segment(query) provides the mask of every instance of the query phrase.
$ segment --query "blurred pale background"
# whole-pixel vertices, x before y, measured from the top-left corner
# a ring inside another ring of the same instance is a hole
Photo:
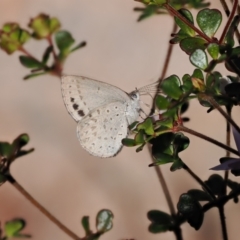
[[[101,159],[91,156],[81,148],[76,137],[76,124],[66,111],[61,96],[59,79],[49,76],[41,77],[24,82],[21,78],[29,72],[18,62],[18,52],[11,57],[0,51],[1,80],[0,95],[0,113],[1,117],[0,132],[0,141],[12,141],[19,133],[27,132],[31,138],[29,146],[35,148],[35,152],[15,162],[11,170],[13,175],[25,189],[53,214],[79,236],[83,236],[84,232],[80,224],[81,217],[85,215],[90,216],[92,228],[95,228],[95,216],[100,209],[107,208],[114,212],[114,228],[100,239],[106,240],[135,239],[140,240],[175,239],[172,233],[154,235],[149,233],[147,229],[149,224],[145,214],[152,209],[168,210],[166,201],[153,168],[147,168],[150,160],[147,148],[137,154],[133,148],[124,148],[117,157],[109,159]],[[0,26],[9,21],[17,21],[25,28],[31,18],[42,12],[59,18],[63,27],[72,33],[77,42],[86,40],[88,45],[70,56],[63,71],[68,74],[84,75],[113,84],[129,92],[134,89],[154,81],[160,74],[167,48],[167,44],[172,28],[172,20],[169,16],[153,17],[140,23],[136,22],[138,15],[132,9],[140,4],[131,0],[33,0],[0,0]],[[26,232],[32,234],[34,240],[47,240],[52,239],[65,240],[70,239],[36,209],[18,192],[7,182],[0,189],[0,219],[1,223],[16,217],[21,217],[27,220]],[[181,156],[184,161],[205,180],[212,173],[208,169],[218,163],[218,159],[224,155],[224,151],[201,140],[191,137],[191,145]],[[194,101],[186,115],[191,117],[191,122],[186,125],[224,142],[225,142],[225,122],[216,111],[207,115],[206,110]],[[184,239],[221,239],[220,222],[215,208],[206,214],[202,229],[197,232],[186,224],[182,226]],[[162,169],[175,204],[181,194],[192,188],[200,188],[184,171],[170,172],[167,164]],[[176,45],[167,75],[174,74],[182,75],[193,71],[193,67],[188,62],[188,57]],[[226,209],[229,239],[240,239],[236,233],[240,219],[239,206],[230,202]],[[25,47],[36,56],[40,57],[46,45],[45,41],[36,42],[32,40]],[[239,119],[239,110],[235,108],[234,119]],[[218,7],[218,1],[214,1],[211,7]],[[222,73],[226,73],[224,66],[221,67]]]

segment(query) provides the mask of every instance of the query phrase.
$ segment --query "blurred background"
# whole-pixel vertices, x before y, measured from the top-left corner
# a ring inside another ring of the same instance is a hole
[[[59,78],[51,76],[44,76],[25,81],[21,80],[29,71],[20,64],[18,59],[19,53],[14,53],[11,57],[1,50],[0,55],[0,113],[1,117],[0,132],[0,141],[11,141],[20,134],[25,132],[29,134],[31,139],[28,147],[35,147],[34,152],[16,161],[13,165],[11,171],[16,180],[35,198],[55,216],[79,236],[84,236],[84,232],[80,224],[81,218],[86,215],[90,217],[91,227],[95,230],[95,216],[100,209],[107,208],[114,212],[114,226],[112,230],[99,239],[106,240],[134,239],[138,240],[175,239],[173,233],[167,233],[154,235],[148,232],[149,221],[146,216],[147,212],[154,209],[169,211],[166,201],[154,169],[147,167],[151,160],[147,148],[137,154],[134,148],[125,148],[114,158],[102,159],[91,156],[81,148],[76,136],[76,124],[66,111],[61,95]],[[154,16],[138,24],[137,20],[139,13],[134,12],[133,8],[142,5],[132,0],[56,0],[0,0],[0,26],[7,22],[19,22],[24,29],[31,18],[42,12],[60,19],[63,29],[70,31],[77,42],[87,40],[87,46],[69,56],[64,67],[64,73],[87,76],[115,85],[128,92],[157,80],[161,73],[173,24],[171,16]],[[51,239],[66,240],[70,238],[62,232],[9,184],[5,183],[0,189],[0,218],[1,224],[16,217],[24,218],[27,222],[26,233],[32,234],[33,240],[46,240]],[[191,143],[188,149],[181,154],[182,159],[205,181],[212,172],[207,169],[218,164],[218,159],[224,155],[224,151],[199,139],[190,136]],[[225,122],[216,110],[207,115],[206,109],[200,106],[198,102],[193,102],[185,115],[191,118],[187,126],[225,143]],[[203,227],[197,232],[186,223],[182,226],[184,239],[221,239],[220,223],[217,210],[213,209],[205,214]],[[170,165],[163,165],[162,169],[175,205],[181,194],[193,188],[200,188],[184,170],[169,172]],[[186,73],[192,73],[194,67],[189,63],[188,56],[175,45],[167,75],[176,74],[181,77]],[[226,214],[229,239],[238,239],[238,224],[240,220],[239,206],[230,201],[226,208]],[[47,44],[44,40],[38,42],[31,40],[24,46],[35,56],[40,58]],[[234,108],[233,116],[235,120],[239,119],[239,110]],[[213,1],[211,7],[222,9],[218,1]],[[223,65],[219,70],[224,74],[228,74]]]

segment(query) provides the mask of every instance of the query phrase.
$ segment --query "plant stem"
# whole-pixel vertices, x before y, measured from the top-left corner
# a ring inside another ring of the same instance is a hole
[[[230,11],[225,1],[226,0],[220,0],[221,3],[225,12],[227,17],[229,17],[230,13]],[[235,32],[235,34],[238,40],[238,43],[240,43],[240,34],[238,29],[236,29]],[[237,9],[238,11],[238,15],[239,13],[239,5]],[[234,2],[231,0],[232,4]]]
[[[186,132],[193,135],[203,139],[216,145],[220,147],[233,153],[238,156],[240,156],[239,152],[236,150],[231,148],[220,142],[205,135],[188,128],[184,127],[186,126],[180,125],[178,127],[177,125],[177,130],[180,131]]]
[[[62,64],[59,60],[57,55],[53,44],[51,35],[50,35],[46,38],[50,46],[52,46],[52,51],[54,59],[54,65],[53,65],[54,67],[52,71],[50,72],[54,75],[58,77],[61,77],[63,68],[62,65]]]
[[[174,219],[176,216],[176,214],[172,199],[170,193],[163,175],[161,170],[160,166],[155,166],[154,168],[155,170],[160,183],[166,199],[170,212]],[[169,43],[167,53],[165,59],[164,64],[161,75],[158,80],[159,82],[157,89],[159,88],[161,83],[165,76],[167,71],[172,53],[173,46],[174,45]],[[177,225],[174,229],[173,231],[177,240],[182,240],[182,233],[181,229],[179,225]],[[154,113],[155,101],[158,91],[157,91],[153,99],[152,110],[151,112]],[[177,28],[177,25],[174,23],[172,32],[176,32]],[[151,156],[152,161],[154,164],[154,160],[151,154],[151,150],[149,146],[149,152]]]
[[[229,28],[233,19],[238,6],[238,0],[234,0],[233,4],[233,8],[230,14],[227,22],[220,38],[219,43],[219,44],[223,44],[224,39]]]
[[[160,77],[158,81],[159,81],[159,86],[158,86],[159,88],[162,81],[165,77],[167,70],[169,66],[170,59],[171,57],[174,44],[170,44],[169,42],[168,46],[167,55],[166,53],[163,69],[162,67],[162,72]],[[172,33],[175,33],[177,30],[177,26],[175,22],[174,22],[173,26]]]
[[[224,210],[224,206],[219,206],[218,208],[220,216],[221,225],[222,231],[223,240],[228,240],[228,238],[226,224]]]
[[[168,46],[167,54],[166,54],[163,68],[162,69],[161,75],[158,80],[159,83],[158,84],[157,89],[160,89],[161,84],[163,80],[165,77],[167,70],[169,66],[170,59],[172,54],[173,47],[174,45],[169,43]],[[155,107],[155,103],[158,92],[158,90],[155,94],[154,98],[153,96],[153,101],[151,111],[149,115],[151,116],[154,112]],[[175,22],[174,22],[173,26],[172,33],[175,33],[177,29],[177,26]]]
[[[206,101],[208,102],[221,113],[224,118],[237,130],[240,135],[240,129],[239,127],[234,121],[221,107],[214,99],[214,98],[208,95],[204,94],[200,94],[201,98]]]
[[[225,12],[227,16],[228,18],[230,14],[230,11],[227,5],[225,0],[220,0],[220,1]]]
[[[51,35],[50,35],[46,38],[50,46],[52,46],[52,50],[53,56],[55,61],[58,61],[57,54],[56,54],[54,46],[52,40]]]
[[[210,38],[205,34],[197,28],[189,21],[182,15],[167,3],[166,3],[161,6],[164,6],[170,13],[170,14],[178,18],[183,22],[190,27],[196,32],[209,43],[212,43],[213,41],[214,40]]]
[[[27,56],[33,59],[38,62],[40,61],[38,60],[32,55],[23,47],[22,46],[18,48],[19,51],[23,53]]]
[[[231,134],[230,129],[230,124],[227,120],[226,123],[226,145],[230,147],[231,143],[230,132]],[[227,193],[227,181],[229,176],[229,172],[227,169],[224,174],[225,189],[224,194],[225,196]],[[226,106],[227,113],[231,118],[231,114],[232,106]],[[230,152],[228,151],[226,151],[226,157],[230,157]]]
[[[206,192],[208,192],[208,193],[214,201],[215,199],[216,201],[216,196],[212,193],[211,189],[198,177],[184,162],[183,169],[185,170],[199,183]]]
[[[56,225],[64,232],[70,237],[75,240],[81,240],[81,238],[79,237],[64,225],[50,213],[41,205],[20,185],[9,173],[7,176],[6,175],[8,181],[27,199],[37,208],[50,220]]]
[[[165,180],[160,167],[158,166],[154,167],[154,168],[156,172],[160,183],[164,193],[171,215],[174,216],[176,215],[175,209],[172,201],[170,193]]]
[[[232,61],[234,60],[230,59],[226,61],[226,62],[239,77],[240,75],[240,71],[238,67],[239,66],[235,66],[237,65]]]

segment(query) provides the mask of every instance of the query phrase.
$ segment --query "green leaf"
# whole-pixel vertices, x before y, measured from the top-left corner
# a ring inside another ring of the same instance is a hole
[[[0,173],[0,186],[6,182],[7,180],[6,176],[4,174]],[[1,234],[1,230],[0,232]]]
[[[27,134],[22,134],[20,135],[14,140],[12,145],[17,148],[19,149],[26,145],[27,145],[27,144],[30,140],[29,135]]]
[[[42,58],[42,63],[45,65],[47,62],[49,58],[51,53],[53,50],[53,46],[48,46],[45,51]]]
[[[152,233],[158,233],[168,231],[173,225],[173,221],[172,217],[168,214],[164,212],[157,210],[150,210],[147,215],[148,219],[152,222],[149,227],[149,231]]]
[[[137,151],[135,152],[139,152],[142,151],[146,143],[145,142],[135,150]]]
[[[177,17],[173,18],[175,19],[176,24],[180,27],[183,32],[189,36],[195,36],[195,31],[190,27],[183,22],[179,19]],[[179,12],[182,16],[186,18],[189,22],[193,24],[194,22],[193,17],[190,11],[186,9],[180,9]]]
[[[37,60],[27,56],[21,55],[19,58],[20,61],[22,65],[28,68],[42,68],[44,67],[42,63]]]
[[[189,190],[188,193],[189,194],[197,201],[210,201],[212,200],[208,193],[205,192],[201,190],[195,189],[191,189],[193,190]]]
[[[152,222],[159,223],[159,224],[163,224],[165,223],[169,225],[170,223],[171,225],[173,220],[172,218],[169,214],[158,210],[152,210],[147,213],[147,215],[148,219]]]
[[[230,97],[232,98],[233,97],[237,99],[239,102],[240,98],[240,84],[239,82],[235,82],[233,83],[227,84],[225,88],[226,94]]]
[[[175,159],[177,158],[175,158],[173,163],[171,167],[170,166],[170,171],[174,172],[175,171],[180,169],[184,167],[184,164],[180,158]]]
[[[182,194],[177,205],[178,210],[183,216],[187,218],[189,224],[197,230],[201,227],[203,221],[204,215],[204,211],[203,213],[202,207],[199,203],[199,202],[194,199],[190,194]]]
[[[136,121],[134,122],[127,127],[132,131],[133,131],[138,124],[140,122]]]
[[[164,224],[151,223],[149,226],[148,230],[150,230],[148,231],[154,234],[168,231],[169,230],[169,226]]]
[[[192,91],[193,87],[192,80],[191,81],[191,76],[189,74],[185,74],[182,78],[183,85],[181,87],[184,93],[187,93]]]
[[[204,81],[204,77],[203,72],[199,69],[195,69],[192,75],[192,77],[197,78],[203,81]]]
[[[96,227],[98,232],[103,233],[107,232],[107,231],[111,230],[111,229],[113,226],[113,221],[112,223],[113,218],[113,214],[110,210],[104,209],[100,211],[99,211],[96,218]]]
[[[159,153],[165,152],[165,150],[169,148],[174,137],[174,134],[171,132],[167,133],[165,133],[155,138],[151,139],[150,143],[152,144],[152,155]]]
[[[157,106],[159,110],[164,110],[168,108],[170,104],[167,98],[161,95],[157,95],[156,100],[156,106]]]
[[[208,45],[207,50],[210,56],[215,60],[217,60],[219,55],[219,45],[215,43],[212,43]]]
[[[12,145],[7,142],[0,142],[0,156],[8,158],[12,155],[13,148]]]
[[[188,5],[195,9],[199,9],[208,7],[210,4],[209,2],[203,2],[202,0],[198,1],[194,0],[190,0],[188,3]]]
[[[20,231],[23,230],[26,224],[24,220],[20,219],[15,219],[11,221],[5,223],[4,229],[6,236],[6,237],[10,238],[15,237],[22,237],[29,238],[30,236],[31,235],[21,234],[20,235]]]
[[[90,229],[89,218],[88,216],[84,216],[82,219],[81,223],[85,231],[86,236],[90,235],[92,232]]]
[[[174,137],[173,143],[175,152],[176,154],[186,149],[189,145],[190,141],[188,137],[184,136],[184,134],[180,132],[178,133],[176,133]]]
[[[238,57],[239,54],[240,56],[240,47],[234,47],[236,48],[232,48],[231,51],[230,57]]]
[[[157,154],[156,152],[153,156],[155,160],[154,165],[154,166],[159,165],[161,165],[169,163],[174,162],[175,158],[172,156],[168,154],[164,153],[157,152]]]
[[[127,138],[123,138],[125,139],[122,139],[122,143],[124,146],[131,147],[136,146],[136,143],[134,139]]]
[[[161,5],[167,2],[167,0],[151,0],[152,3],[159,5]]]
[[[207,36],[212,37],[213,37],[221,24],[222,20],[222,15],[220,11],[216,9],[209,9],[208,8],[201,10],[198,14],[196,20],[197,18],[197,22],[200,28]]]
[[[204,182],[207,184],[207,185],[215,195],[222,196],[224,194],[225,190],[225,185],[224,180],[221,176],[217,174],[212,174],[214,175],[211,175],[207,181]]]
[[[216,92],[216,90],[219,80],[222,76],[219,72],[213,72],[209,74],[208,75],[206,81],[206,86],[208,89],[209,90],[214,91],[212,92]]]
[[[170,129],[171,128],[173,127],[173,119],[169,118],[164,118],[162,119],[157,121],[154,123],[158,126],[164,126]],[[159,132],[159,130],[161,131],[163,129],[158,129],[157,128],[157,132]]]
[[[189,102],[184,102],[181,107],[181,112],[180,110],[181,116],[183,114],[188,110],[189,106]]]
[[[144,130],[147,135],[153,135],[154,133],[153,125],[152,120],[151,118],[147,118],[145,121],[139,124],[138,123],[137,129],[139,130],[143,129],[141,130]]]
[[[171,75],[171,76],[163,80],[162,85],[161,83],[161,88],[166,95],[176,100],[177,100],[181,97],[183,93],[180,87],[181,83],[180,79],[175,75]]]
[[[71,34],[67,31],[61,30],[63,31],[58,31],[55,35],[55,39],[57,46],[60,51],[60,52],[68,50],[73,44],[75,41]]]
[[[181,40],[186,38],[190,36],[189,35],[185,33],[182,29],[180,29],[177,34],[173,34],[170,36],[174,37],[170,40],[170,44],[176,44],[180,42]]]
[[[27,75],[22,79],[26,80],[31,79],[45,74],[48,72],[46,71],[44,72],[36,73]]]
[[[158,6],[154,5],[149,5],[145,7],[143,11],[139,17],[137,21],[141,21],[153,15],[157,12],[158,8]]]
[[[136,145],[140,144],[145,143],[144,135],[144,131],[142,130],[140,130],[135,136],[134,141],[135,139],[135,144],[138,144]]]
[[[205,50],[207,46],[207,41],[202,38],[198,36],[194,37],[190,37],[183,39],[180,43],[180,45],[181,49],[189,55],[193,53],[196,49],[200,49]]]
[[[88,44],[84,41],[80,43],[70,50],[70,52],[73,52],[81,48],[86,46]]]
[[[235,16],[229,28],[225,38],[225,42],[230,46],[233,47],[234,45],[234,35],[235,31],[237,28],[239,24],[240,18],[240,16],[238,15],[236,16]]]
[[[203,70],[207,68],[208,64],[208,61],[207,56],[205,52],[206,51],[200,50],[202,49],[198,49],[194,51],[190,56],[190,62],[195,66]]]

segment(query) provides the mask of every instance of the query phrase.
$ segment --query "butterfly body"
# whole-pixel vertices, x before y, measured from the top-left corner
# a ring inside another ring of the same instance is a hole
[[[116,155],[121,150],[122,146],[121,140],[128,136],[128,125],[136,121],[139,116],[140,107],[138,90],[129,94],[118,88],[109,84],[84,77],[66,75],[62,77],[62,93],[65,105],[70,115],[78,122],[77,127],[77,135],[81,145],[86,150],[92,155],[100,157],[111,157]]]

